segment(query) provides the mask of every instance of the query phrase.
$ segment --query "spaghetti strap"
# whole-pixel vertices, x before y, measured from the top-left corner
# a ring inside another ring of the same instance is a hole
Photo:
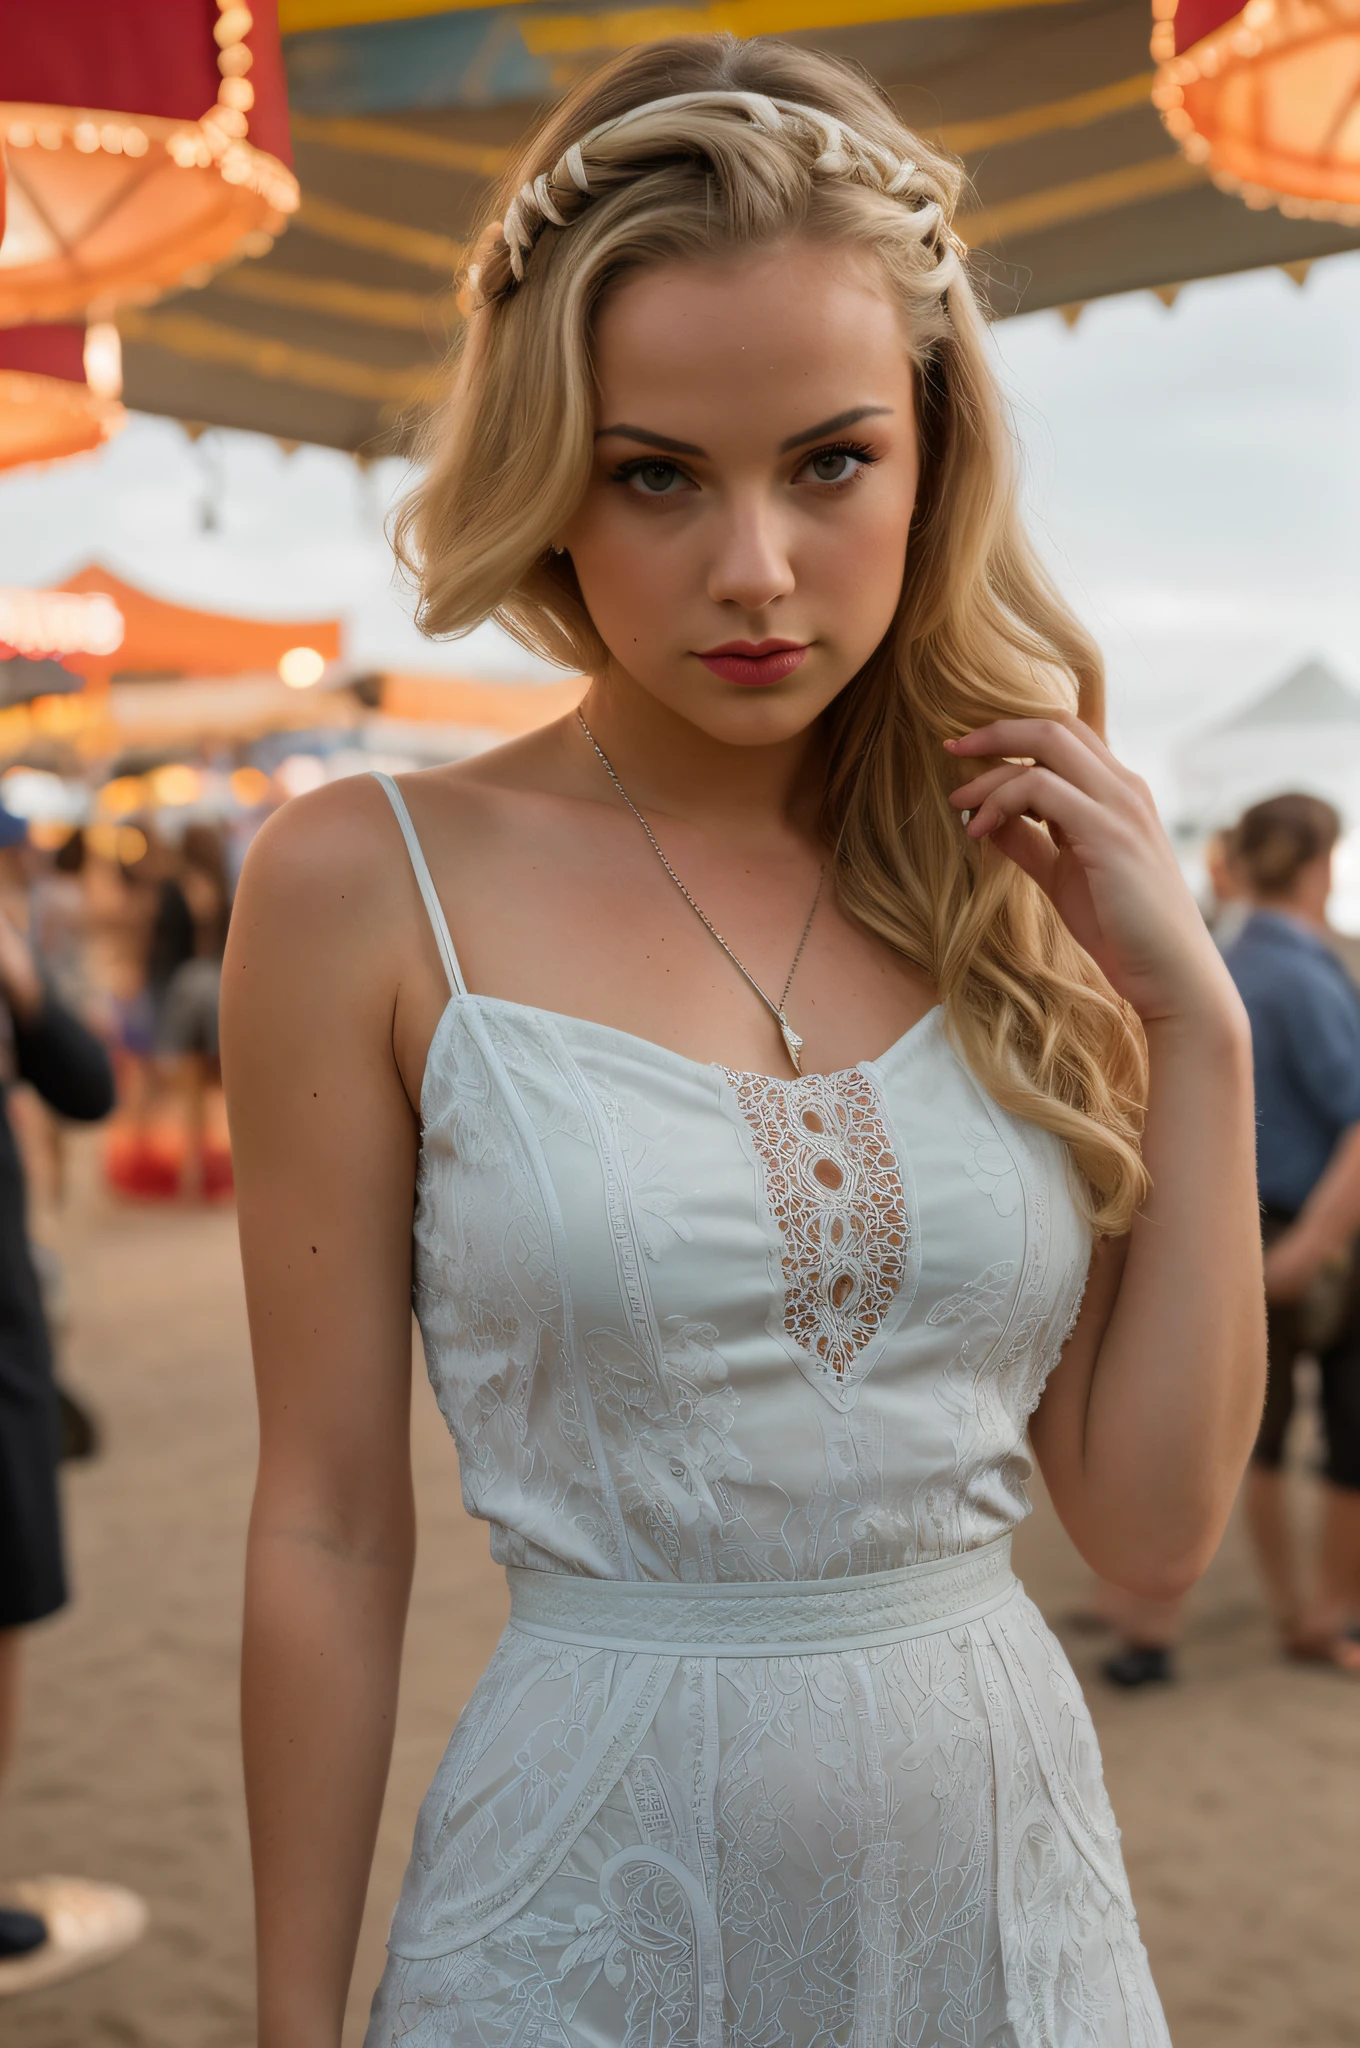
[[[385,790],[403,835],[417,883],[427,911],[452,993],[465,996],[467,992],[442,906],[405,801],[393,778],[384,771],[369,771]]]

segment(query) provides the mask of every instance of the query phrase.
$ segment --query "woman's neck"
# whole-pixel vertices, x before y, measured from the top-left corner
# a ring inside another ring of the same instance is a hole
[[[645,812],[674,817],[700,827],[740,822],[742,826],[814,832],[823,788],[817,725],[780,740],[745,746],[719,740],[632,683],[606,678],[594,681],[580,709],[591,732],[632,800]]]

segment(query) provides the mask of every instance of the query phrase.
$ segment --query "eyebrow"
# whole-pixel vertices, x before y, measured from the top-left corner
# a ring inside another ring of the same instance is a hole
[[[780,453],[786,453],[812,442],[841,431],[867,418],[892,414],[893,408],[879,405],[866,405],[847,410],[787,439],[780,444]]]
[[[704,458],[705,452],[701,447],[636,426],[624,423],[599,428],[593,437],[597,440],[606,437],[626,438],[646,445],[660,448],[669,452]]]
[[[877,405],[866,405],[847,410],[785,439],[780,445],[779,453],[787,453],[845,429],[867,418],[892,414],[893,408]],[[627,439],[672,453],[704,458],[707,453],[701,447],[629,423],[619,423],[597,429],[594,439],[613,437]]]

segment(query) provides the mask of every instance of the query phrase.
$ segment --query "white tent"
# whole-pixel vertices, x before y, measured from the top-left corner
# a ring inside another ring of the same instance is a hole
[[[1348,822],[1360,822],[1360,696],[1322,663],[1312,659],[1237,712],[1194,736],[1180,748],[1175,764],[1181,795],[1180,834],[1193,840],[1234,821],[1249,804],[1288,790],[1305,790],[1336,804]]]

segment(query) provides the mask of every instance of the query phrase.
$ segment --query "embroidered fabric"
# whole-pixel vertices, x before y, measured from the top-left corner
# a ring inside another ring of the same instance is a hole
[[[532,1581],[533,1629],[512,1622],[462,1717],[423,1805],[367,2048],[1169,2048],[1128,1893],[1090,1721],[1061,1649],[1022,1593],[958,1604],[935,1624],[845,1642],[849,1618],[881,1617],[882,1578],[936,1561],[965,1588],[1027,1511],[1025,1425],[1080,1307],[1090,1247],[1056,1140],[1001,1113],[953,1055],[938,1012],[853,1073],[777,1082],[699,1065],[616,1030],[484,997],[455,995],[437,1031],[426,1068],[414,1238],[414,1293],[432,1384],[458,1447],[465,1504],[490,1524],[494,1555]],[[768,1617],[731,1655],[674,1631],[676,1600]],[[561,1640],[590,1602],[654,1619],[648,1636]],[[809,1642],[765,1634],[810,1598],[846,1623]]]
[[[806,1076],[798,1089],[767,1076],[723,1070],[750,1125],[763,1165],[767,1203],[780,1238],[784,1283],[783,1322],[792,1341],[826,1369],[843,1378],[878,1330],[902,1281],[910,1239],[905,1190],[870,1077],[858,1068],[840,1074]]]

